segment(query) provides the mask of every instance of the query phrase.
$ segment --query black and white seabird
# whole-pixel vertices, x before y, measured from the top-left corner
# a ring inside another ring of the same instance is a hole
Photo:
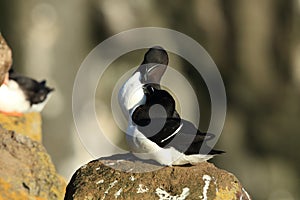
[[[157,84],[145,84],[143,88],[146,98],[146,103],[135,108],[132,114],[127,131],[127,141],[132,152],[136,156],[142,159],[152,159],[163,165],[175,165],[194,164],[205,161],[212,158],[214,155],[223,153],[223,151],[211,149],[206,143],[206,142],[214,137],[214,135],[201,132],[190,122],[180,118],[175,109],[175,101],[171,95],[165,90],[157,89]]]
[[[54,90],[46,86],[46,81],[44,80],[39,82],[35,80],[25,76],[17,75],[11,70],[9,73],[9,77],[0,87],[0,111],[8,114],[15,115],[22,115],[22,113],[33,112],[41,112],[51,95],[49,94]]]
[[[162,77],[166,70],[169,61],[167,52],[163,48],[159,46],[154,46],[145,53],[143,61],[136,71],[132,75],[128,80],[124,83],[119,92],[118,100],[124,114],[128,118],[135,107],[144,103],[146,99],[143,90],[143,85],[149,83],[156,83],[159,90],[160,86],[160,82]]]
[[[119,103],[123,112],[128,119],[129,123],[127,131],[127,142],[133,154],[142,159],[152,159],[163,165],[174,165],[195,164],[210,159],[216,154],[222,153],[223,151],[214,150],[206,145],[206,141],[213,138],[213,135],[200,132],[191,122],[181,119],[178,113],[175,109],[175,101],[171,95],[165,90],[161,90],[160,81],[166,70],[168,63],[168,53],[161,47],[157,46],[149,49],[145,55],[142,63],[129,79],[124,83],[119,92]]]

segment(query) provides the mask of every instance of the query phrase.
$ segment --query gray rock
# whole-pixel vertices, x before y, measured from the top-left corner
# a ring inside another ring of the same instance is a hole
[[[0,34],[0,84],[1,86],[4,80],[5,76],[5,75],[9,70],[12,64],[12,52],[10,48],[7,44],[1,33]]]
[[[163,200],[172,199],[207,199],[241,199],[248,200],[250,197],[235,176],[224,170],[219,169],[212,164],[207,162],[201,163],[195,166],[186,166],[166,167],[160,166],[153,162],[143,162],[137,159],[133,156],[129,154],[117,155],[92,161],[78,169],[67,186],[65,200],[100,199],[159,199]]]
[[[56,200],[63,199],[65,188],[65,181],[57,174],[49,156],[43,146],[38,142],[32,140],[28,137],[14,132],[15,131],[8,131],[0,127],[0,196],[4,199],[43,199]]]

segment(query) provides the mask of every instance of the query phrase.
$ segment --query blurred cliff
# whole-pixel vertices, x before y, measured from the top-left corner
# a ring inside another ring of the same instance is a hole
[[[72,87],[77,70],[85,57],[95,46],[108,37],[125,30],[138,27],[151,26],[165,27],[179,31],[197,40],[209,53],[218,66],[226,86],[228,102],[227,116],[223,132],[218,143],[219,148],[226,150],[227,154],[213,160],[217,166],[232,172],[236,175],[254,199],[282,199],[291,200],[300,198],[299,186],[300,182],[300,154],[296,151],[300,138],[300,102],[300,0],[232,1],[205,0],[193,1],[143,1],[76,0],[72,1],[37,1],[33,0],[21,1],[13,0],[9,1],[0,1],[1,14],[0,23],[0,30],[11,47],[14,55],[13,68],[37,79],[46,78],[51,86],[55,87],[56,91],[43,112],[43,142],[53,159],[59,172],[68,178],[82,164],[92,159],[90,155],[81,144],[76,132],[72,116]],[[112,126],[113,120],[110,110],[110,96],[105,96],[114,86],[115,81],[126,71],[140,63],[144,51],[136,51],[115,64],[122,67],[107,72],[107,81],[101,80],[101,89],[97,94],[97,108],[99,117],[104,116],[106,121],[102,122],[110,132],[119,132],[118,128]],[[205,89],[200,86],[199,77],[195,77],[191,67],[180,58],[175,61],[191,80],[200,100]],[[209,118],[209,101],[201,104],[201,129],[206,129]],[[122,139],[115,139],[122,147]],[[104,148],[99,141],[99,148]],[[83,123],[89,123],[87,118]]]

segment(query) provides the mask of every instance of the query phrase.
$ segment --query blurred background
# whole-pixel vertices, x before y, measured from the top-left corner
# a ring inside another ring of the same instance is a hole
[[[13,51],[14,67],[16,71],[40,80],[46,78],[49,85],[55,87],[55,93],[43,112],[43,142],[59,172],[68,180],[78,167],[94,159],[81,144],[74,123],[72,113],[72,92],[74,80],[81,63],[87,55],[94,47],[107,38],[122,31],[137,27],[152,26],[170,28],[192,37],[206,49],[218,67],[225,83],[228,101],[227,115],[223,131],[217,146],[228,153],[212,160],[218,167],[233,173],[242,183],[253,199],[282,200],[293,200],[300,199],[300,155],[298,151],[300,138],[300,0],[252,0],[230,0],[226,1],[214,0],[207,1],[203,0],[186,1],[172,0],[162,2],[157,0],[148,1],[126,0],[94,0],[86,1],[82,0],[50,1],[43,0],[9,1],[0,0],[0,30]],[[140,50],[121,56],[106,73],[106,79],[100,80],[96,96],[97,115],[106,121],[101,121],[111,133],[120,133],[119,129],[115,126],[110,107],[111,95],[115,83],[125,72],[139,64],[146,50]],[[195,77],[191,66],[183,59],[173,56],[172,62],[190,81],[200,100],[205,87],[199,77]],[[210,116],[209,101],[201,101],[201,116],[200,129],[206,130]],[[114,140],[123,145],[122,139],[116,137]],[[93,141],[102,149],[101,142]],[[88,123],[88,118],[84,118],[82,123]]]

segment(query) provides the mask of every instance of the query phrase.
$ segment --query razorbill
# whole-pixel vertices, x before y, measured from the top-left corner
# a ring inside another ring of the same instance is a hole
[[[212,134],[204,133],[200,131],[190,122],[180,118],[175,109],[175,99],[166,91],[158,88],[156,84],[144,84],[143,89],[146,98],[145,103],[136,107],[132,113],[127,132],[127,141],[131,151],[136,156],[141,159],[152,159],[163,165],[173,165],[196,164],[211,159],[214,155],[223,153],[223,151],[211,149],[206,143],[206,142],[215,136]]]
[[[22,115],[22,113],[33,112],[41,112],[48,100],[51,95],[50,94],[54,89],[46,86],[46,81],[44,80],[39,82],[31,78],[25,76],[17,75],[12,70],[9,72],[9,76],[8,80],[3,83],[0,88],[0,111],[8,114],[15,115]]]

